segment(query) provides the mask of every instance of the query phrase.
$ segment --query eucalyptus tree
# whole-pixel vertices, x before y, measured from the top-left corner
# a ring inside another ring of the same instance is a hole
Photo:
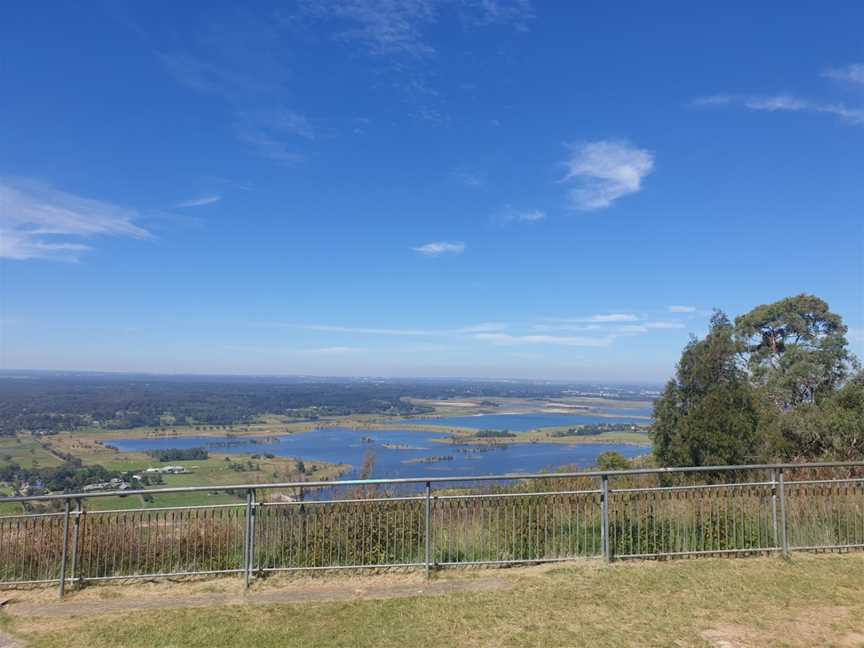
[[[740,348],[741,358],[754,384],[758,386],[779,411],[787,411],[800,405],[816,403],[821,399],[829,397],[841,386],[855,365],[855,359],[849,351],[845,336],[847,329],[840,316],[832,312],[825,301],[812,295],[802,294],[759,306],[735,319],[735,336]]]

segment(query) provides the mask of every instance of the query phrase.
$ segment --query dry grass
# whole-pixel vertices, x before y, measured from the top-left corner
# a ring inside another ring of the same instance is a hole
[[[208,648],[256,646],[579,646],[864,646],[864,554],[796,556],[789,563],[775,558],[685,560],[662,563],[623,563],[606,566],[594,560],[554,567],[445,573],[446,581],[494,576],[507,582],[506,588],[392,599],[364,598],[364,583],[383,578],[375,576],[270,581],[255,585],[255,592],[290,592],[329,584],[339,592],[358,592],[356,600],[289,604],[243,604],[177,609],[149,609],[145,614],[125,612],[75,618],[40,618],[38,608],[25,618],[5,614],[1,626],[34,647],[204,646]],[[119,595],[137,599],[195,592],[197,596],[235,591],[231,580],[221,579],[211,584],[114,588],[95,587],[73,595],[70,602]],[[18,593],[23,596],[52,605],[44,593]],[[422,583],[417,576],[400,576],[396,583]]]

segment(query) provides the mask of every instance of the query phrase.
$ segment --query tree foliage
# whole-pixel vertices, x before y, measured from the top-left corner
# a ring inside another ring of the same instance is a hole
[[[771,456],[786,460],[795,460],[816,457],[841,460],[856,460],[864,456],[864,374],[859,374],[841,388],[816,403],[807,403],[790,410],[781,412],[769,410],[763,418],[761,431],[770,445]]]
[[[614,451],[606,451],[598,455],[594,465],[600,470],[625,470],[633,467],[633,463],[621,454]]]
[[[678,365],[675,378],[668,383],[661,397],[655,404],[654,454],[662,465],[712,465],[746,463],[758,456],[757,415],[753,392],[744,373],[737,365],[737,347],[732,326],[726,315],[718,311],[712,317],[710,331],[704,340],[692,339],[685,349]]]
[[[849,351],[845,325],[823,300],[810,295],[799,295],[757,307],[736,319],[733,327],[726,316],[718,311],[712,319],[710,330],[705,340],[693,340],[685,347],[674,379],[670,381],[655,405],[654,453],[661,465],[701,465],[746,463],[753,460],[829,458],[850,459],[864,457],[864,374],[849,378],[859,363]]]
[[[802,294],[759,306],[735,319],[735,332],[752,379],[780,410],[789,410],[802,404],[815,403],[821,398],[830,396],[846,378],[852,365],[852,359],[845,336],[847,329],[840,316],[830,311],[826,302],[814,296]]]

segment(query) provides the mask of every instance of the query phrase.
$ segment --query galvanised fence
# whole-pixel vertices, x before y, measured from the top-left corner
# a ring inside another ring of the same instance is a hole
[[[0,586],[57,584],[61,597],[67,586],[99,581],[236,573],[247,582],[272,572],[406,567],[430,570],[446,566],[533,563],[602,556],[605,560],[758,553],[864,548],[864,462],[835,462],[491,476],[303,482],[179,488],[0,498],[0,502],[21,502],[25,513],[0,517]],[[237,504],[96,510],[90,500],[119,495],[129,498],[192,491],[239,493]]]

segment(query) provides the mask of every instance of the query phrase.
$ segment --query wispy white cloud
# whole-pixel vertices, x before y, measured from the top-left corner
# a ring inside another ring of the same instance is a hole
[[[77,262],[80,257],[81,253],[92,250],[91,246],[82,244],[68,243],[52,243],[40,238],[34,237],[28,233],[0,228],[0,258],[20,260],[37,259]]]
[[[438,242],[432,242],[412,248],[415,251],[425,256],[438,256],[444,254],[462,254],[467,246],[462,242],[452,242],[440,241]]]
[[[222,196],[217,194],[209,194],[179,202],[173,205],[174,208],[186,208],[210,205],[218,202],[222,200]]]
[[[567,172],[562,182],[578,185],[569,192],[571,204],[574,208],[585,211],[606,208],[622,197],[637,192],[641,189],[643,180],[654,168],[654,156],[650,151],[638,148],[622,140],[601,140],[584,144],[574,144],[569,146],[570,156],[565,162]]]
[[[516,223],[536,223],[546,218],[546,212],[538,209],[517,209],[508,205],[493,216],[492,220],[501,224]]]
[[[613,322],[634,321],[638,319],[636,315],[628,313],[614,313],[610,314],[599,314],[591,316],[589,319],[594,322]]]
[[[419,58],[431,56],[436,50],[423,39],[422,28],[435,20],[440,4],[434,0],[333,0],[329,2],[320,2],[316,0],[305,0],[300,4],[309,16],[332,19],[343,23],[335,35],[338,39],[360,42],[372,55],[401,54]]]
[[[296,8],[266,12],[232,12],[229,19],[218,20],[217,12],[206,12],[207,22],[198,29],[199,38],[185,39],[182,49],[153,53],[165,70],[181,85],[189,90],[222,100],[232,108],[235,136],[260,155],[291,166],[304,160],[302,139],[312,140],[322,125],[313,128],[292,88],[293,76],[301,72],[286,65],[293,52],[308,43],[308,39],[297,39],[297,32],[313,23],[316,32],[320,31],[337,40],[354,44],[374,58],[374,72],[378,77],[383,72],[394,76],[394,86],[415,108],[408,113],[419,119],[433,123],[446,123],[449,118],[435,85],[438,77],[429,61],[437,55],[430,33],[441,22],[452,28],[457,21],[462,27],[503,25],[524,31],[535,14],[530,0],[326,0],[297,0]],[[363,133],[363,125],[353,125],[354,134]],[[383,65],[379,59],[388,58]]]
[[[457,333],[478,333],[500,331],[507,329],[510,326],[506,323],[500,322],[487,322],[463,327],[454,330]]]
[[[605,320],[578,319],[574,320],[564,320],[568,322],[595,322],[593,323],[564,323],[552,324],[538,323],[531,326],[532,330],[541,331],[596,332],[600,331],[613,334],[626,334],[647,333],[653,330],[676,329],[682,329],[686,326],[680,322],[660,321],[654,321],[630,323],[634,320]]]
[[[218,184],[243,191],[251,191],[252,187],[250,183],[244,183],[228,178],[216,176],[208,176],[207,179]]]
[[[695,107],[704,107],[725,106],[734,103],[737,99],[735,96],[721,93],[696,98],[691,101],[690,104]]]
[[[545,323],[535,323],[530,326],[531,330],[544,332],[557,331],[578,332],[597,331],[601,331],[606,329],[608,325],[598,324],[557,323],[553,324]],[[570,321],[565,319],[565,322]]]
[[[284,108],[266,110],[248,111],[239,113],[238,120],[241,127],[265,129],[279,135],[287,135],[309,139],[315,139],[316,131],[308,117],[295,111]]]
[[[302,349],[298,349],[297,353],[310,355],[331,356],[341,356],[368,352],[368,349],[359,347],[337,346],[331,346],[327,347]]]
[[[453,175],[458,182],[470,188],[477,189],[483,189],[486,185],[486,180],[484,174],[468,169],[462,168],[456,170]]]
[[[675,330],[685,328],[685,325],[679,322],[654,321],[638,324],[624,325],[615,327],[613,330],[617,332],[630,334],[639,333],[646,333],[653,330]]]
[[[232,70],[227,66],[204,61],[181,52],[175,53],[155,52],[156,58],[178,83],[187,88],[201,93],[219,96],[230,101],[237,101],[237,91],[255,91],[259,90],[256,84],[250,84],[250,80],[245,75]]]
[[[430,58],[436,54],[436,48],[429,43],[424,32],[442,17],[443,10],[449,6],[459,7],[463,20],[480,26],[491,25],[510,25],[521,31],[527,29],[528,22],[535,17],[531,0],[420,0],[331,0],[327,2],[316,0],[303,0],[300,5],[304,12],[313,18],[330,20],[338,23],[335,34],[336,39],[359,43],[367,52],[375,56],[398,55],[416,59]]]
[[[587,316],[571,317],[546,317],[541,319],[545,321],[567,323],[598,323],[621,322],[632,322],[640,319],[637,315],[630,313],[604,313]]]
[[[415,338],[434,338],[442,344],[464,344],[468,342],[480,342],[503,346],[534,345],[599,348],[610,346],[618,339],[665,329],[681,329],[685,326],[681,322],[651,321],[632,323],[628,320],[614,319],[586,324],[561,324],[489,322],[445,328],[404,328],[338,325],[314,323],[270,323],[264,325],[280,328],[290,328],[323,333],[352,335]],[[337,337],[334,348],[342,348]],[[567,333],[579,333],[574,336]]]
[[[290,144],[260,129],[238,128],[237,132],[238,140],[250,146],[262,157],[291,166],[301,163],[305,160],[305,155],[296,152]]]
[[[853,124],[864,124],[864,109],[853,107],[840,103],[832,103],[813,101],[789,95],[737,95],[721,94],[696,99],[692,102],[694,106],[701,107],[728,106],[739,106],[753,111],[774,112],[802,112],[831,114]]]
[[[860,63],[856,63],[838,68],[831,68],[823,72],[823,76],[831,79],[858,84],[864,84],[864,64]]]
[[[302,162],[306,157],[295,149],[298,138],[313,140],[316,136],[316,131],[309,118],[302,114],[286,108],[276,108],[245,111],[238,111],[235,123],[235,130],[240,141],[249,145],[262,156],[284,164],[292,165]]]
[[[779,111],[801,111],[810,109],[811,103],[800,98],[789,95],[775,95],[773,96],[753,96],[743,98],[743,104],[748,108],[752,110],[772,112]]]
[[[77,261],[82,253],[92,248],[81,241],[103,236],[128,237],[140,239],[150,238],[150,233],[133,222],[140,216],[137,211],[102,201],[85,198],[57,190],[43,183],[0,179],[0,257],[19,260],[38,259]]]
[[[737,106],[755,111],[772,112],[800,112],[833,115],[851,124],[864,125],[864,106],[850,106],[844,103],[809,99],[787,94],[727,94],[723,93],[697,98],[691,104],[697,107]],[[856,63],[841,67],[828,69],[821,73],[823,77],[855,84],[864,84],[864,64]]]
[[[532,210],[518,213],[516,219],[521,222],[536,222],[542,220],[546,218],[546,214],[543,210]]]
[[[342,356],[366,353],[370,350],[363,347],[341,346],[333,346],[301,348],[278,346],[226,346],[228,350],[271,355],[306,356]]]
[[[740,105],[753,110],[759,110],[771,112],[776,111],[798,111],[808,109],[811,103],[799,98],[786,94],[772,95],[744,95],[718,94],[695,99],[692,104],[697,107],[705,107],[735,105]]]
[[[327,32],[331,39],[348,44],[371,57],[377,76],[384,72],[391,80],[394,88],[412,108],[407,114],[418,120],[438,125],[450,122],[445,99],[436,87],[442,75],[434,70],[440,47],[448,46],[434,38],[438,33],[458,29],[508,27],[521,32],[526,31],[535,14],[530,0],[326,0],[299,0],[299,15]]]
[[[565,324],[592,324],[598,326],[602,324],[628,322],[634,322],[640,319],[638,316],[632,313],[602,313],[588,316],[572,317],[546,317],[541,319],[546,322],[553,322]]]
[[[529,21],[535,18],[534,8],[530,0],[480,0],[474,4],[477,11],[476,22],[481,25],[494,24],[509,24],[521,31],[527,30]]]
[[[444,124],[449,122],[449,116],[439,108],[428,105],[418,106],[417,111],[414,111],[413,115],[416,119],[434,124]]]
[[[694,306],[686,305],[671,305],[666,308],[671,313],[693,313],[698,309]]]
[[[473,336],[476,340],[488,342],[499,345],[549,345],[583,347],[606,347],[611,345],[616,337],[609,335],[600,337],[580,336],[523,335],[513,335],[505,333],[478,333]]]
[[[290,327],[314,331],[343,333],[358,334],[393,336],[424,337],[444,335],[449,333],[445,331],[432,329],[410,329],[396,328],[362,327],[320,324],[291,324]]]
[[[500,331],[506,329],[508,325],[504,323],[489,322],[449,329],[427,329],[347,326],[322,324],[290,324],[286,325],[276,324],[278,326],[286,326],[308,330],[324,332],[333,332],[355,334],[407,337],[444,337],[475,333]]]
[[[166,70],[180,85],[198,93],[219,98],[229,106],[233,112],[234,130],[239,141],[248,145],[260,155],[283,163],[294,164],[302,160],[304,156],[296,150],[301,139],[314,139],[315,131],[309,119],[291,106],[286,88],[290,75],[280,56],[282,35],[276,24],[250,21],[229,27],[212,27],[208,38],[201,42],[206,45],[207,54],[193,55],[185,51],[171,52],[156,52],[157,58]]]

